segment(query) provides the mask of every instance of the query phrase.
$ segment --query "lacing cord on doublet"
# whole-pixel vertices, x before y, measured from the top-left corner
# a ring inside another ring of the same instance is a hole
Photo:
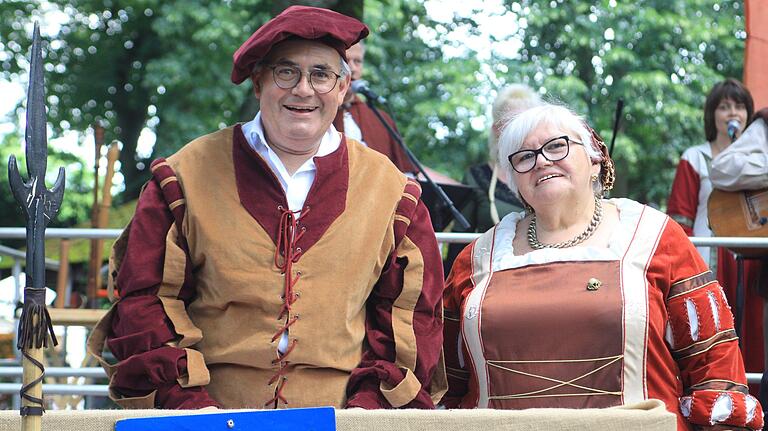
[[[489,399],[506,400],[532,398],[563,397],[580,396],[611,395],[618,396],[622,395],[620,391],[607,391],[602,389],[585,386],[574,383],[579,380],[589,376],[623,359],[623,355],[616,355],[607,357],[586,359],[566,360],[510,361],[488,361],[489,366],[512,373],[552,382],[553,385],[539,390],[522,393],[503,395],[497,395],[489,396]],[[501,364],[522,364],[545,363],[561,363],[565,364],[570,363],[596,362],[605,360],[604,364],[590,371],[566,381],[545,376],[529,373],[511,368]],[[585,392],[578,392],[558,394],[548,394],[544,393],[564,386],[568,386]]]
[[[310,211],[310,207],[306,206],[298,219],[295,214],[299,211],[293,211],[280,205],[276,208],[281,212],[277,242],[274,259],[274,263],[284,277],[283,305],[278,316],[278,320],[285,319],[285,324],[272,336],[272,342],[279,340],[286,331],[298,320],[300,316],[291,314],[291,307],[300,296],[293,290],[302,275],[298,270],[294,278],[293,274],[292,265],[298,262],[304,251],[296,245],[306,231],[306,227],[299,228],[298,221]],[[273,404],[276,409],[278,402],[288,403],[282,392],[286,381],[287,367],[290,363],[287,358],[297,345],[298,341],[294,338],[284,352],[277,351],[277,357],[272,361],[272,365],[280,365],[277,371],[267,383],[271,385],[277,383],[274,397],[265,403],[265,407]]]

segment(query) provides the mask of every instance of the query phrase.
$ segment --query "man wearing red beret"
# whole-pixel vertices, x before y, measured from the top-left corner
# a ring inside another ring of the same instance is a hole
[[[359,21],[325,9],[293,6],[258,29],[235,53],[232,80],[237,84],[251,77],[261,110],[252,121],[198,138],[170,157],[152,162],[153,177],[141,195],[134,218],[114,246],[111,273],[121,298],[95,329],[88,348],[99,356],[105,343],[120,362],[105,366],[110,377],[111,395],[120,405],[137,408],[277,408],[321,406],[376,408],[432,408],[445,389],[441,356],[443,275],[439,252],[418,184],[406,178],[384,156],[337,132],[331,124],[351,82],[345,50],[368,34],[368,29]]]

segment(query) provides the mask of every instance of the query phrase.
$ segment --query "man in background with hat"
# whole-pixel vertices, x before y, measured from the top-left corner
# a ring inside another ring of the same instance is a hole
[[[111,273],[121,298],[96,328],[89,343],[90,352],[100,355],[105,343],[120,362],[105,366],[110,377],[111,397],[124,406],[138,408],[277,408],[321,406],[376,408],[432,408],[444,391],[442,356],[442,268],[435,237],[417,184],[400,173],[384,156],[337,132],[331,124],[350,84],[350,71],[345,59],[345,50],[369,34],[366,26],[356,20],[325,9],[292,6],[260,28],[235,52],[232,80],[236,85],[251,77],[261,110],[252,121],[198,138],[170,157],[152,162],[152,177],[141,196],[133,219],[114,246]]]
[[[414,174],[418,171],[402,148],[389,133],[386,127],[367,104],[351,89],[346,94],[345,98],[333,122],[334,127],[345,134],[348,138],[352,138],[385,155],[403,172]],[[351,77],[352,81],[362,79],[365,61],[365,44],[361,41],[346,50],[346,55],[351,71]],[[379,109],[380,114],[392,129],[397,130],[395,123],[389,114]]]

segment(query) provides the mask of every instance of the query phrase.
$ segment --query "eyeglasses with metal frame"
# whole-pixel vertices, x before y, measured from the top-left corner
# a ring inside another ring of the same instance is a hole
[[[326,94],[334,89],[338,80],[342,76],[332,71],[323,69],[315,69],[304,73],[299,67],[285,64],[267,66],[272,70],[275,84],[280,88],[285,89],[293,89],[300,81],[303,75],[307,73],[310,85],[314,91],[320,94]]]
[[[568,156],[571,143],[582,145],[584,143],[573,140],[567,136],[560,136],[551,139],[535,150],[521,150],[509,155],[508,160],[514,170],[519,173],[525,173],[531,171],[536,165],[538,158],[539,153],[546,159],[552,162],[562,160]]]

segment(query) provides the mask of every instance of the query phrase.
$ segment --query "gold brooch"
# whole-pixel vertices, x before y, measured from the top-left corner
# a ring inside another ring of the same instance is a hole
[[[590,278],[587,285],[586,289],[589,291],[594,291],[599,289],[602,283],[599,279],[594,278]]]

